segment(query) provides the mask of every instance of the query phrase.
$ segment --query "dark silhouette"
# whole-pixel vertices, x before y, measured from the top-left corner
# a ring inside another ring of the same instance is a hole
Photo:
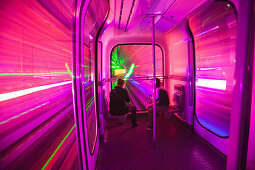
[[[159,87],[161,87],[161,83],[160,79],[156,78],[156,113],[160,112],[164,112],[168,110],[169,106],[169,98],[168,94],[165,89],[161,88]],[[151,100],[151,104],[149,104],[146,108],[147,111],[148,109],[149,118],[150,118],[148,130],[152,130],[153,126],[153,104]]]
[[[121,79],[118,79],[117,81],[117,85],[110,93],[110,105],[109,103],[110,111],[111,115],[116,116],[123,116],[129,112],[131,112],[132,126],[132,127],[136,127],[138,125],[136,121],[136,107],[130,104],[130,98],[127,91],[124,87],[125,87],[125,81]]]

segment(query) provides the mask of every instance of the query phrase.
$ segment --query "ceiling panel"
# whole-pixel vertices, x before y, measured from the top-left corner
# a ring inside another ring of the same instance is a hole
[[[196,9],[196,8],[200,6],[208,0],[177,0],[165,14],[163,18],[171,20],[175,22],[179,22],[191,12]]]
[[[197,8],[208,0],[111,0],[110,3],[115,3],[111,7],[111,9],[114,5],[114,10],[112,8],[111,11],[114,11],[115,17],[114,21],[115,29],[115,34],[121,34],[126,31],[128,32],[133,31],[137,31],[141,32],[142,31],[151,30],[151,17],[147,14],[165,14],[156,17],[155,19],[156,27],[157,31],[162,33],[167,31],[173,27],[181,21],[188,15]],[[123,2],[123,7],[122,5]],[[126,28],[127,25],[127,30]]]

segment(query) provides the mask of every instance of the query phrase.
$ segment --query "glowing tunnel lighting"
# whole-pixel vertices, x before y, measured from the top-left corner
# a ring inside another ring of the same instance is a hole
[[[47,89],[54,87],[60,86],[72,83],[72,81],[66,81],[64,82],[52,84],[36,87],[31,88],[17,91],[13,92],[6,93],[2,94],[0,94],[0,102],[3,101],[4,101],[18,97],[22,96],[36,92]]]
[[[29,112],[41,107],[49,103],[50,102],[45,102],[47,103],[44,103],[40,105],[26,111],[21,113],[21,114],[15,116],[1,122],[0,121],[0,125],[5,123],[9,122],[9,121],[19,117],[22,115],[23,115]]]
[[[65,63],[66,68],[68,72],[71,77],[75,78],[75,76],[73,76],[72,71],[69,69],[68,64],[69,63]]]
[[[133,79],[131,79],[133,82],[139,85],[140,84]]]
[[[72,52],[68,50],[64,49],[62,49],[62,50],[72,54]]]
[[[94,84],[92,82],[92,84],[85,88],[85,90],[86,90],[92,87]],[[89,83],[88,80],[87,83]],[[86,83],[86,82],[85,81],[85,83]]]
[[[21,75],[45,75],[60,74],[68,74],[68,72],[50,72],[48,73],[0,73],[0,76],[9,76],[16,75],[14,76]]]
[[[129,69],[127,73],[124,77],[124,80],[126,80],[130,77],[134,70],[135,66],[135,65],[136,64],[132,63],[130,68]]]
[[[226,86],[227,82],[226,80],[222,80],[208,79],[202,79],[198,78],[196,82],[196,86],[211,88],[215,89],[226,90]]]
[[[68,133],[65,137],[61,142],[54,152],[45,164],[42,169],[43,170],[44,170],[50,161],[56,153],[66,139],[72,131],[74,129],[75,125],[76,124],[74,124],[70,131]]]
[[[94,97],[92,97],[90,101],[87,103],[86,107],[86,111],[89,109],[94,102],[93,98],[94,100]]]

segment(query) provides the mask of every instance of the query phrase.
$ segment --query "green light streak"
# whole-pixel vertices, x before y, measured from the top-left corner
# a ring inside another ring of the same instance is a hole
[[[72,75],[72,71],[69,69],[68,64],[69,63],[65,63],[66,68],[69,74],[72,78],[74,78],[76,77]]]
[[[92,97],[86,105],[86,109],[90,103],[91,103],[94,98]]]
[[[139,85],[140,84],[132,79],[133,82]]]
[[[94,104],[94,102],[93,98],[94,100],[93,96],[90,101],[87,103],[86,107],[86,111],[89,109],[92,104],[93,102]]]
[[[91,84],[91,85],[85,88],[85,90],[86,90],[94,85],[95,84]],[[86,83],[86,82],[85,81],[85,83]]]
[[[56,153],[66,139],[74,128],[75,127],[75,123],[74,125],[65,137],[61,142],[57,148],[48,160],[45,164],[41,170],[44,170],[50,161]]]
[[[94,100],[93,100],[86,109],[86,112],[94,102]]]
[[[0,73],[0,76],[4,76],[19,75],[44,75],[59,74],[68,74],[68,72],[50,72],[48,73]]]
[[[124,64],[124,60],[122,59],[120,59],[120,64]]]
[[[60,74],[68,74],[72,77],[74,77],[72,74],[71,70],[69,68],[67,63],[65,63],[65,66],[67,70],[67,72],[56,72],[40,73],[0,73],[0,76],[25,76],[23,75],[27,76],[31,75],[32,76],[41,75],[45,75]],[[85,65],[82,67],[88,67],[90,66],[85,66]]]
[[[116,81],[112,83],[112,89],[114,89],[117,85],[117,79]]]
[[[115,69],[119,69],[121,67],[119,66],[111,66],[111,68]]]
[[[130,77],[134,70],[135,66],[135,65],[136,64],[132,63],[130,68],[129,69],[127,73],[124,77],[124,80],[126,80]]]
[[[14,119],[20,117],[20,116],[25,114],[36,109],[45,105],[49,103],[50,102],[45,102],[47,103],[44,103],[31,109],[24,112],[20,114],[8,119],[4,121],[0,122],[0,125],[5,123],[9,122],[9,121]]]

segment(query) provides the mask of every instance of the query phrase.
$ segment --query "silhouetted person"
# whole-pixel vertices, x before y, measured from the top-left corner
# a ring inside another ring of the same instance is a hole
[[[168,110],[169,106],[169,98],[168,94],[164,88],[160,88],[161,84],[160,79],[156,78],[156,113],[160,112],[164,112]],[[148,130],[152,130],[153,126],[153,103],[149,104],[146,108],[146,110],[148,110],[149,117],[150,121],[149,119],[149,125]]]
[[[117,85],[110,93],[110,105],[109,103],[110,111],[111,115],[121,116],[127,114],[125,113],[131,112],[132,126],[132,127],[136,127],[138,125],[136,121],[136,107],[130,104],[130,98],[127,91],[124,87],[125,87],[125,81],[121,79],[118,79],[117,81]]]

